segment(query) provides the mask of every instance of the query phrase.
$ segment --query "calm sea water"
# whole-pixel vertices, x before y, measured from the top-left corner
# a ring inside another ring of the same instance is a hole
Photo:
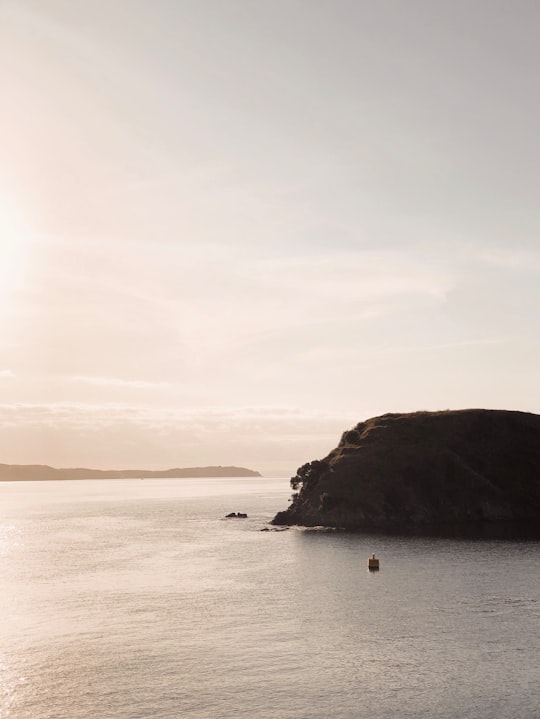
[[[290,491],[286,479],[95,481],[0,484],[0,718],[5,719],[155,718],[172,719],[404,719],[408,717],[432,719],[540,718],[540,543],[523,541],[467,541],[322,533],[314,530],[260,531],[277,510],[285,508]],[[374,552],[381,558],[381,571],[369,574],[366,558]],[[248,512],[248,520],[223,520],[229,511]]]

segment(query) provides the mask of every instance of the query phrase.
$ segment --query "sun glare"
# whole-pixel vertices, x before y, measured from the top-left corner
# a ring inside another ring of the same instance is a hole
[[[3,195],[0,199],[0,293],[15,289],[19,284],[23,273],[31,234],[29,226],[10,197]]]

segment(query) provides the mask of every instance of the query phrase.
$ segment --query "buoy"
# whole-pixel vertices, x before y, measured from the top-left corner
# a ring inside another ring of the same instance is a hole
[[[372,555],[373,556],[368,558],[368,569],[371,570],[379,570],[379,559],[375,557],[375,553]]]

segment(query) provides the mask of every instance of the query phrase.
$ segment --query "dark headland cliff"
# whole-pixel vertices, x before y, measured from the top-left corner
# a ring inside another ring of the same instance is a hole
[[[45,465],[18,465],[0,464],[0,481],[31,481],[97,479],[127,479],[184,478],[251,477],[261,477],[259,472],[241,467],[229,466],[219,466],[180,468],[161,470],[128,469],[124,470],[101,470],[82,468],[56,468]]]
[[[540,415],[514,411],[469,409],[460,411],[422,412],[407,414],[387,414],[362,422],[344,433],[338,445],[327,457],[304,464],[290,481],[294,492],[289,508],[277,514],[272,524],[337,527],[353,530],[395,530],[420,528],[428,531],[451,525],[478,527],[494,524],[522,523],[540,528]]]

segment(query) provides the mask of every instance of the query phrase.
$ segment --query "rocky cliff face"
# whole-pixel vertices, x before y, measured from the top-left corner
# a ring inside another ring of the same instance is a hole
[[[443,524],[525,521],[540,523],[540,416],[521,412],[470,409],[458,411],[388,414],[365,421],[344,433],[338,446],[323,460],[316,460],[301,467],[290,482],[296,492],[288,509],[277,514],[272,523],[341,527],[356,530],[439,526]]]

